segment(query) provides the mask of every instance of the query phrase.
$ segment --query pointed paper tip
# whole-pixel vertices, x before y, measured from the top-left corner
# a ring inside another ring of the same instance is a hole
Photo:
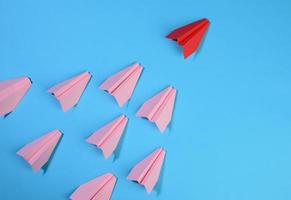
[[[128,119],[126,115],[124,114],[119,115],[117,118],[122,119]]]
[[[23,148],[21,148],[16,152],[16,156],[17,154],[18,156],[23,157],[21,153],[21,149]]]
[[[64,112],[68,112],[66,111],[70,110],[70,108],[66,108],[61,105],[62,111]],[[76,107],[77,104],[76,104],[72,107]]]
[[[170,85],[169,85],[164,89],[162,90],[171,90],[176,91],[176,88],[174,86]]]
[[[33,82],[31,78],[29,77],[27,77],[29,80],[32,85],[33,83]]]
[[[158,128],[160,132],[160,133],[164,133],[164,131],[165,131],[167,127],[163,127],[165,128],[158,126],[160,125],[156,122],[154,122]]]
[[[186,59],[191,55],[186,55],[184,52],[183,55],[184,59]]]
[[[142,64],[138,62],[134,62],[134,63],[130,65],[131,67],[135,68],[135,70],[139,69],[140,67],[142,71],[143,69],[143,68]]]
[[[103,149],[101,148],[100,148],[102,152],[104,158],[107,160],[111,155],[107,155]]]
[[[164,152],[166,150],[161,146],[159,147],[157,147],[156,150],[158,150],[160,152]]]
[[[89,71],[85,71],[85,73],[87,73],[91,76],[89,77],[93,77],[92,73]]]
[[[150,194],[152,190],[148,187],[146,185],[144,186],[145,188],[147,193]]]
[[[8,113],[7,113],[3,116],[3,120],[4,119],[10,115],[13,111],[12,111]]]
[[[143,69],[141,70],[144,70],[144,66],[140,63],[136,63]]]
[[[60,135],[62,138],[64,135],[64,133],[58,129],[54,129],[56,130],[52,130],[57,132],[61,134]]]
[[[137,67],[141,68],[142,71],[144,68],[140,62],[136,62],[133,64],[131,65],[135,65]]]
[[[114,179],[115,183],[117,179],[117,177],[115,175],[109,172],[103,175],[106,177],[108,177],[108,179]],[[115,185],[115,184],[114,183],[114,185]]]
[[[116,96],[113,96],[119,107],[122,108],[126,103],[125,101],[124,103],[120,101],[119,100]],[[104,91],[109,92],[107,90]]]
[[[204,18],[201,20],[203,20],[210,24],[210,22],[208,18]]]
[[[141,63],[136,61],[131,64],[132,65],[140,65],[141,67]]]

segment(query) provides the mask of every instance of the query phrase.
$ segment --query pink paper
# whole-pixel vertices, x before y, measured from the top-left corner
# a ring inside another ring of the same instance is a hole
[[[116,182],[116,177],[110,173],[107,173],[107,174],[97,177],[94,179],[78,187],[70,197],[71,200],[109,200],[110,198]]]
[[[50,132],[39,138],[28,144],[27,144],[17,152],[17,154],[25,159],[32,167],[34,171],[37,171],[42,168],[42,166],[46,164],[55,148],[59,141],[62,135],[62,133],[58,130],[54,130]]]
[[[107,92],[115,98],[119,106],[122,107],[130,98],[132,94],[134,89],[143,69],[141,65],[139,64],[133,64],[126,68],[111,76],[104,82],[102,84],[99,88]]]
[[[111,155],[117,146],[125,128],[127,123],[128,119],[125,115],[122,115],[117,118],[111,122],[107,124],[92,134],[86,141],[91,144],[95,145],[102,150],[104,157],[107,158]]]
[[[137,181],[139,184],[144,185],[148,193],[150,193],[154,187],[158,180],[163,163],[166,152],[161,148],[159,148],[149,155],[143,160],[140,162],[132,169],[127,177],[128,180]]]
[[[139,117],[143,117],[156,124],[160,131],[160,132],[164,132],[168,125],[171,120],[175,101],[176,93],[176,89],[172,88],[174,87],[169,86],[145,102],[140,108],[137,112],[137,116]]]
[[[53,94],[60,103],[63,110],[63,111],[67,111],[68,110],[77,104],[87,85],[92,75],[88,72],[84,72],[68,80],[62,82],[54,86],[48,90],[49,92]]]
[[[0,81],[0,116],[4,116],[12,112],[31,86],[31,80],[27,77],[19,77],[21,78],[11,79],[13,80]]]

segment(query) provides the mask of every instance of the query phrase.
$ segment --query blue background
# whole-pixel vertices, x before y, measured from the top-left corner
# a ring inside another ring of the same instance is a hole
[[[289,0],[248,0],[240,1],[222,0],[218,1],[204,0],[151,1],[59,0],[42,1],[32,0],[0,0],[0,79],[4,80],[24,75],[30,76],[33,81],[33,86],[12,114],[4,119],[0,120],[0,200],[20,199],[37,200],[66,199],[77,186],[105,172],[113,172],[119,179],[111,199],[120,200],[180,199],[193,200],[271,200],[276,199],[291,200],[291,104],[291,68],[290,50],[291,38],[291,4]],[[169,84],[175,86],[179,92],[171,131],[161,134],[153,124],[134,116],[136,111],[144,101]],[[158,197],[155,193],[148,195],[143,188],[125,179],[131,167],[158,146],[167,148],[167,157],[162,192]],[[34,173],[26,163],[14,153],[25,144],[55,128],[60,129],[65,135],[46,174]],[[115,162],[104,160],[99,151],[85,142],[85,138],[101,126],[122,113],[127,114],[130,119],[119,159]],[[120,109],[112,98],[97,87],[110,75],[134,61],[140,62],[145,68],[128,107]],[[199,55],[184,60],[180,46],[164,37],[173,29],[204,17],[210,18],[211,25]],[[94,75],[77,107],[65,113],[61,109],[57,102],[46,90],[51,86],[88,69]]]

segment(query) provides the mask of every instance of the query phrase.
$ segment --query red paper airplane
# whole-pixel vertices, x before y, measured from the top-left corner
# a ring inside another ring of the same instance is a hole
[[[208,19],[204,18],[205,19],[202,19],[184,26],[177,29],[176,29],[166,36],[168,38],[177,41],[179,45],[183,46],[183,50],[184,58],[186,58],[197,50],[201,41],[207,30],[210,23]]]

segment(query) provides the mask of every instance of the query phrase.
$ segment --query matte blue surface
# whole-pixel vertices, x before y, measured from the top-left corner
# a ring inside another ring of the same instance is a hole
[[[290,51],[291,37],[291,4],[289,0],[273,1],[253,0],[237,1],[223,0],[219,1],[201,0],[153,1],[57,0],[44,1],[30,0],[0,0],[0,80],[26,75],[32,78],[33,86],[14,112],[5,119],[0,119],[0,199],[54,200],[66,199],[77,186],[105,172],[111,172],[119,178],[111,200],[148,200],[152,199],[167,200],[171,199],[202,200],[291,200],[291,106],[291,67]],[[139,106],[148,98],[168,84],[173,85],[179,90],[172,129],[161,135],[154,125],[134,116]],[[154,194],[148,195],[143,188],[125,179],[131,167],[159,145],[167,148],[167,157],[162,192],[158,197]],[[34,173],[30,168],[15,152],[26,143],[55,128],[60,129],[65,135],[46,174]],[[102,125],[122,113],[127,114],[130,119],[120,157],[116,162],[103,159],[99,151],[85,142],[85,138]],[[105,78],[134,61],[141,62],[145,69],[128,107],[121,110],[110,96],[97,88]],[[173,29],[203,17],[208,17],[212,23],[201,52],[195,57],[184,60],[179,45],[163,37]],[[64,114],[56,100],[46,91],[51,86],[84,70],[89,70],[94,75],[77,107]]]

